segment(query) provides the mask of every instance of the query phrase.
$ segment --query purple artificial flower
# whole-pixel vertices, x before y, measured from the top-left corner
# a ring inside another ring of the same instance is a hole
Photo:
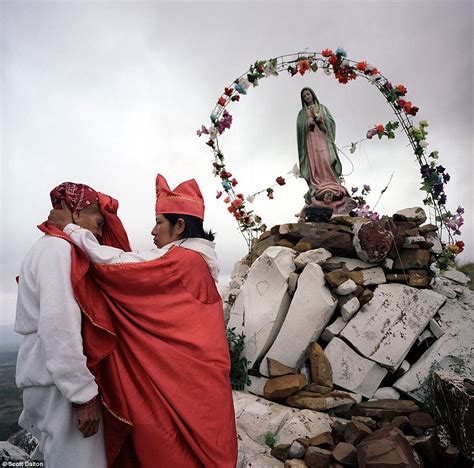
[[[443,192],[443,183],[437,183],[433,185],[432,190],[433,188],[433,193],[435,194],[436,198]]]
[[[420,171],[422,175],[423,178],[429,178],[432,174],[433,172],[431,168],[428,164],[425,164],[420,167]]]
[[[372,139],[376,134],[377,136],[377,130],[376,132],[375,128],[370,129],[367,133],[366,136],[367,139]]]
[[[370,192],[371,190],[370,186],[366,184],[365,185],[364,183],[363,188],[366,192]]]
[[[446,183],[450,180],[450,175],[448,173],[444,173],[446,174],[443,174],[443,182]]]
[[[442,165],[440,165],[436,167],[436,171],[440,174],[444,173],[445,169]]]
[[[464,208],[460,206],[459,205],[456,211],[456,213],[458,213],[460,215],[464,214]]]
[[[358,187],[352,187],[351,189],[351,193],[352,195],[356,193],[358,191]]]
[[[438,203],[441,205],[445,205],[446,203],[447,198],[445,194],[443,192],[439,198]]]

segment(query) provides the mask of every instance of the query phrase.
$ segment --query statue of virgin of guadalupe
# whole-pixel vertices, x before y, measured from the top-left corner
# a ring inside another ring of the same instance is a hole
[[[309,186],[309,190],[305,196],[306,207],[332,208],[334,214],[347,214],[358,205],[349,195],[347,189],[341,185],[339,178],[342,172],[342,166],[338,156],[335,144],[335,121],[327,108],[319,102],[313,90],[309,88],[302,88],[301,95],[302,109],[298,112],[297,123],[297,138],[300,173]]]

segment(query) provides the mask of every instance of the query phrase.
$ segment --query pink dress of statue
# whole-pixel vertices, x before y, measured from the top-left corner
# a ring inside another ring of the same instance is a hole
[[[300,169],[302,175],[308,183],[309,190],[306,196],[307,206],[324,207],[333,209],[333,214],[347,214],[358,205],[349,195],[346,189],[339,181],[342,169],[334,143],[335,131],[335,123],[328,109],[319,103],[313,91],[308,88],[303,88],[301,95],[303,107],[299,114],[297,123]]]

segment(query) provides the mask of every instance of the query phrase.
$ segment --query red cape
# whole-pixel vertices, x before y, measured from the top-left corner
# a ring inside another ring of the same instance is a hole
[[[104,425],[108,465],[115,467],[235,467],[237,459],[237,441],[234,412],[229,377],[230,365],[221,300],[205,260],[198,253],[179,247],[173,248],[161,258],[146,262],[108,265],[104,264],[92,264],[90,270],[88,258],[62,231],[42,225],[42,231],[66,240],[72,244],[72,282],[76,298],[86,318],[83,322],[83,341],[88,364],[98,383],[104,408]]]

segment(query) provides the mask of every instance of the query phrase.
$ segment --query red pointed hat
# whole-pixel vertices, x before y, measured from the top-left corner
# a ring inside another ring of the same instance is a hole
[[[156,205],[155,209],[156,215],[168,213],[173,213],[194,216],[203,220],[204,218],[204,199],[197,183],[193,178],[181,183],[173,190],[171,190],[165,178],[159,173],[156,178]]]

